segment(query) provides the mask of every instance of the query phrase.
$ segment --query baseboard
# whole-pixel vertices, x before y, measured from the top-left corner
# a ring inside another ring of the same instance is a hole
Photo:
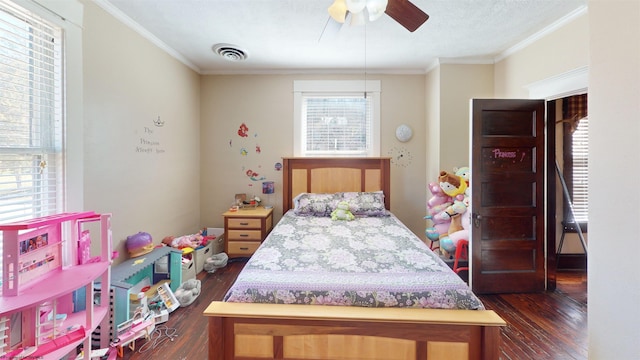
[[[557,263],[556,270],[587,270],[587,258],[585,254],[561,254],[560,256],[556,255]]]

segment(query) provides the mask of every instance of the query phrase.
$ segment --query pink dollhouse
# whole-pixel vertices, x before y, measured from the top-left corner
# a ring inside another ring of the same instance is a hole
[[[79,344],[83,344],[83,357],[89,360],[91,352],[91,335],[99,325],[103,329],[109,328],[109,292],[112,245],[110,225],[111,214],[99,214],[92,212],[75,212],[58,214],[40,218],[0,225],[3,242],[3,265],[2,292],[0,298],[0,358],[26,357],[59,359],[73,352]],[[108,330],[100,333],[100,348],[108,348],[110,340]],[[74,304],[74,294],[78,292],[83,292],[85,301],[84,306]],[[96,256],[91,257],[91,241],[100,247]],[[98,282],[104,286],[96,286]]]

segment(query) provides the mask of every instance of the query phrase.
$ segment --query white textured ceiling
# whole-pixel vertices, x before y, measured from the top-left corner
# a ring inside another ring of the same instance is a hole
[[[586,10],[587,0],[412,0],[412,2],[430,16],[429,20],[414,32],[410,32],[386,15],[374,22],[361,26],[344,26],[337,32],[323,31],[329,19],[327,8],[334,0],[93,0],[98,4],[195,70],[203,74],[214,73],[350,72],[355,71],[398,73],[420,73],[430,68],[438,61],[469,63],[489,63],[547,29],[570,19]],[[243,61],[230,61],[214,53],[211,46],[218,43],[234,44],[247,52],[248,58]]]

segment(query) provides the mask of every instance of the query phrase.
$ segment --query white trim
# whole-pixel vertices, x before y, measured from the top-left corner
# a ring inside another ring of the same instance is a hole
[[[380,80],[353,80],[294,80],[294,92],[330,92],[334,93],[339,92],[380,92]]]
[[[80,2],[75,0],[12,0],[16,3],[58,25],[64,29],[64,53],[63,57],[64,67],[63,83],[64,91],[63,109],[64,117],[63,140],[64,153],[63,166],[63,189],[62,206],[65,211],[78,211],[84,209],[84,151],[83,68],[83,48],[82,44],[84,5]]]
[[[479,65],[495,64],[494,58],[484,57],[461,57],[459,58],[437,58],[440,65],[444,64],[448,64]]]
[[[11,0],[15,3],[64,28],[71,24],[81,28],[83,23],[83,5],[77,1],[73,0],[62,1],[50,0]]]
[[[495,61],[496,63],[521,50],[550,34],[581,16],[585,15],[588,11],[588,6],[584,5],[571,12],[550,25],[532,35],[515,45],[507,49],[495,57]]]
[[[586,93],[588,88],[588,66],[585,66],[545,79],[526,85],[525,88],[529,90],[529,99],[538,99],[553,100],[568,96]]]
[[[254,69],[232,70],[226,70],[205,70],[200,73],[203,75],[339,75],[355,75],[364,76],[363,70],[353,69]],[[366,74],[369,75],[373,74],[382,75],[422,75],[427,73],[426,69],[374,69],[366,68]]]
[[[189,60],[170,46],[169,46],[121,11],[107,0],[93,0],[96,4],[120,21],[161,49],[182,63],[198,73],[201,74],[201,70]]]

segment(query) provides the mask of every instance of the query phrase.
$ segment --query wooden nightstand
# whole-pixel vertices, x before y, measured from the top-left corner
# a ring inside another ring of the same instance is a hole
[[[260,206],[255,208],[241,209],[237,211],[228,211],[223,214],[224,220],[225,242],[225,251],[230,258],[237,257],[248,257],[252,255],[266,237],[273,227],[273,208],[267,209]]]

